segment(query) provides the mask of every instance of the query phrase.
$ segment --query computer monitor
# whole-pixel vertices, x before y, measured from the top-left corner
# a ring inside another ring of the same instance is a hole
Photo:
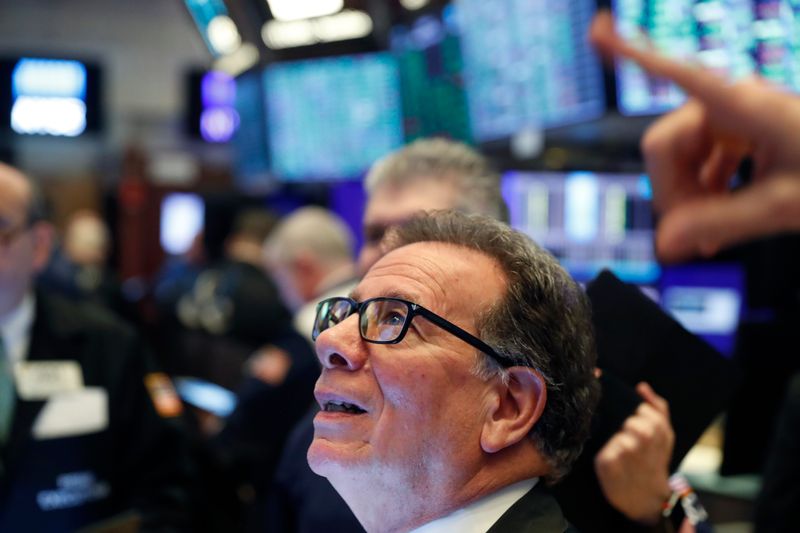
[[[556,257],[575,279],[583,282],[591,280],[603,269],[611,269],[620,279],[642,285],[653,285],[659,280],[660,268],[655,258],[653,246],[653,220],[649,182],[644,174],[603,174],[591,172],[572,172],[564,173],[511,171],[503,176],[502,191],[510,211],[511,225],[527,234]]]
[[[172,255],[181,255],[189,250],[194,240],[204,227],[205,205],[199,194],[178,192],[165,195],[161,202],[160,219],[160,243],[165,253]]]
[[[236,88],[235,107],[239,120],[239,125],[232,138],[235,166],[235,181],[238,188],[246,192],[258,192],[267,189],[272,183],[269,153],[266,130],[266,118],[264,106],[262,81],[260,72],[252,71],[236,77]]]
[[[455,6],[462,42],[465,85],[467,90],[473,135],[480,142],[507,138],[527,129],[558,126],[597,118],[605,112],[604,84],[600,62],[586,39],[589,24],[596,10],[595,0],[575,0],[524,2],[516,0],[457,0]]]
[[[391,35],[391,50],[397,59],[400,71],[405,138],[409,142],[422,137],[442,136],[469,143],[472,139],[467,99],[462,75],[463,63],[455,14],[452,5],[444,8],[441,16],[425,15],[417,19],[411,25],[393,27]]]
[[[663,270],[659,285],[660,305],[688,330],[702,338],[724,355],[729,357],[733,355],[737,332],[744,304],[745,276],[742,266],[735,264],[705,263],[666,267]]]
[[[37,135],[67,137],[77,137],[86,133],[100,131],[102,123],[101,73],[99,67],[79,60],[36,57],[0,58],[0,112],[3,116],[0,128],[22,135]]]
[[[399,75],[395,59],[388,53],[367,54],[278,63],[269,66],[264,72],[268,137],[273,171],[279,179],[287,181],[319,181],[358,178],[373,162],[403,144],[403,133]]]
[[[695,60],[723,76],[733,80],[756,74],[796,92],[800,92],[800,39],[800,4],[783,0],[613,0],[612,6],[620,34],[630,40],[651,43],[659,50],[678,59]],[[623,115],[639,115],[656,114],[669,110],[685,102],[685,95],[675,84],[648,75],[630,61],[620,61],[616,66],[617,106]]]

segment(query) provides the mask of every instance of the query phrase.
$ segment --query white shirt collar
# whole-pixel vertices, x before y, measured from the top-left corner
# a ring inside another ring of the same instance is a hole
[[[461,533],[486,533],[512,505],[520,499],[535,486],[539,478],[530,478],[505,487],[468,505],[444,517],[437,519],[411,531],[410,533],[450,533],[457,531]]]
[[[31,330],[35,313],[35,300],[32,294],[28,293],[17,307],[0,320],[0,335],[2,338],[6,352],[10,362],[18,362],[25,359],[30,342]]]

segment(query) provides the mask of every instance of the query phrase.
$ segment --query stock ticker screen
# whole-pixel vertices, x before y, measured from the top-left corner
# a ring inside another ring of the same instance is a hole
[[[409,142],[422,137],[443,136],[469,143],[472,139],[467,100],[462,74],[463,68],[460,39],[452,5],[445,8],[441,17],[429,15],[421,17],[409,26],[396,26],[391,33],[391,50],[397,59],[400,71],[402,95],[403,118],[405,137]]]
[[[271,177],[271,172],[266,129],[267,122],[265,113],[261,75],[259,72],[248,72],[236,78],[235,108],[239,118],[239,124],[232,138],[235,157],[235,172],[236,182],[240,189],[247,191],[256,191],[269,185]]]
[[[527,128],[553,127],[598,118],[606,109],[601,65],[586,38],[588,27],[596,8],[595,0],[566,0],[555,2],[544,0],[457,0],[455,6],[462,43],[465,82],[474,137],[479,141],[489,141],[508,137]]]
[[[800,0],[614,0],[613,7],[618,30],[627,39],[644,43],[647,39],[659,50],[677,59],[697,61],[733,81],[755,74],[795,92],[800,92]],[[622,61],[616,65],[617,95],[618,108],[623,115],[637,115],[655,114],[669,110],[683,103],[685,95],[678,87],[662,79],[653,78],[631,63]]]
[[[395,58],[389,53],[376,53],[272,64],[264,73],[264,87],[268,125],[268,141],[273,171],[278,178],[287,181],[317,181],[338,180],[358,177],[376,160],[403,144],[403,131],[399,75]]]
[[[661,271],[655,257],[653,246],[653,221],[650,186],[646,176],[633,174],[602,174],[590,172],[572,172],[568,173],[512,171],[503,175],[503,195],[509,207],[512,226],[528,235],[554,255],[576,280],[584,282],[593,279],[604,267],[612,270],[620,279],[642,285],[657,283]]]

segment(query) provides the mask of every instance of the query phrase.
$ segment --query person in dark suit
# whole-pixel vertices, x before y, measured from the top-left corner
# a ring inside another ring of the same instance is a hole
[[[137,525],[143,530],[189,530],[191,470],[179,421],[182,406],[166,376],[153,370],[135,331],[101,308],[60,299],[33,289],[35,275],[46,265],[52,239],[52,227],[42,219],[41,201],[31,181],[14,168],[0,164],[0,531],[72,531],[113,519],[116,526]]]
[[[524,235],[489,217],[446,211],[420,215],[393,231],[384,242],[386,253],[369,270],[350,296],[325,299],[319,305],[313,334],[322,371],[314,392],[320,411],[314,418],[314,436],[307,457],[312,470],[328,479],[367,531],[567,531],[568,525],[555,501],[543,493],[544,486],[561,479],[581,452],[600,391],[595,374],[595,348],[586,295],[554,258]]]

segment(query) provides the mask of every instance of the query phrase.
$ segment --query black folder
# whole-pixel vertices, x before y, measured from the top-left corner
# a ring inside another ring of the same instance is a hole
[[[610,506],[603,496],[594,472],[593,461],[595,455],[641,402],[634,388],[639,381],[647,381],[657,393],[668,400],[676,441],[671,466],[673,471],[716,416],[723,411],[733,394],[740,377],[735,365],[702,340],[685,329],[635,286],[623,282],[605,270],[587,286],[587,292],[592,309],[598,355],[598,366],[604,371],[601,379],[602,397],[592,424],[592,434],[573,470],[554,490],[567,518],[581,531],[635,531],[636,527]]]

